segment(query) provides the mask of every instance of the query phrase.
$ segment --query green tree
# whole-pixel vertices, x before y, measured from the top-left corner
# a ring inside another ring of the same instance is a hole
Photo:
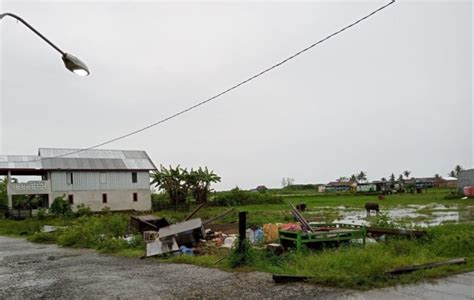
[[[359,171],[361,172],[357,175],[357,179],[360,181],[366,181],[367,179],[366,173],[362,171]]]
[[[357,181],[357,177],[355,174],[351,175],[350,180],[350,181],[355,182]]]
[[[395,183],[396,179],[395,175],[394,174],[393,172],[390,176],[390,181],[393,185]]]
[[[438,174],[435,174],[434,177],[436,180],[440,180],[441,178],[442,177]]]
[[[404,172],[403,170],[403,175],[408,179],[411,173],[410,171],[406,170]]]
[[[451,177],[457,177],[457,175],[455,171],[456,170],[453,170],[447,174]]]
[[[398,182],[401,186],[404,182],[403,176],[401,173],[398,178]]]
[[[8,204],[7,191],[7,177],[4,177],[4,178],[0,180],[0,207],[5,206],[5,208]]]
[[[161,165],[160,164],[160,169],[156,171],[152,174],[152,180],[151,184],[153,184],[160,190],[162,190],[168,193],[170,199],[173,204],[180,203],[184,203],[188,194],[190,186],[189,183],[189,172],[185,169],[181,168],[179,165],[175,168],[171,167],[167,168]]]
[[[209,171],[207,167],[203,169],[200,167],[196,170],[191,169],[187,178],[187,183],[195,200],[199,203],[203,203],[207,202],[211,190],[210,188],[212,183],[220,182],[221,178],[212,171],[213,170]]]
[[[72,215],[72,211],[70,203],[64,199],[66,197],[64,196],[62,197],[56,197],[51,205],[49,210],[53,215],[62,216],[67,216]]]

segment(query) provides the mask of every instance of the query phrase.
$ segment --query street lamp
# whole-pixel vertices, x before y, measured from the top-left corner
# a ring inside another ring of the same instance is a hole
[[[86,76],[90,74],[89,70],[86,65],[86,64],[76,57],[63,51],[44,36],[24,20],[20,17],[14,14],[10,13],[4,13],[0,15],[0,20],[7,16],[14,18],[22,23],[37,35],[51,46],[62,55],[62,59],[67,69],[76,74],[82,76]]]

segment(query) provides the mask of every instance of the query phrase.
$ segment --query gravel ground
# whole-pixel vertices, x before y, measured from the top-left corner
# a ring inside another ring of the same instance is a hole
[[[348,296],[349,291],[329,288],[308,284],[297,284],[277,285],[273,283],[270,274],[257,272],[247,273],[233,273],[190,265],[161,263],[153,259],[143,260],[101,255],[91,250],[83,250],[60,248],[55,245],[34,244],[22,239],[0,237],[0,298],[69,298],[142,298],[165,299],[188,298],[244,298],[251,299],[274,298],[312,298],[325,299],[344,298]]]
[[[0,237],[0,299],[62,298],[71,299],[79,298],[96,299],[110,298],[119,299],[127,298],[146,299],[260,299],[389,299],[425,299],[429,300],[440,299],[474,299],[474,272],[457,275],[435,281],[373,290],[364,292],[331,288],[299,283],[280,285],[274,284],[270,274],[257,272],[247,273],[233,273],[190,265],[161,263],[153,259],[144,260],[101,255],[92,250],[60,248],[55,245],[34,244],[23,239]]]

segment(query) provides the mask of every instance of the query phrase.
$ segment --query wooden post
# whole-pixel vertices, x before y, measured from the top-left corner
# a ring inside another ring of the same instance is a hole
[[[243,211],[241,212],[239,212],[239,248],[241,248],[242,244],[246,237],[246,218],[247,212]]]

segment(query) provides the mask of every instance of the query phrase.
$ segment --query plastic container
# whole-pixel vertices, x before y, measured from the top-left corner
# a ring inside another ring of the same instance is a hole
[[[263,232],[262,228],[259,227],[255,232],[255,241],[258,243],[263,242]]]
[[[467,186],[463,188],[464,195],[468,197],[474,197],[474,187],[472,186]]]
[[[246,237],[250,242],[251,243],[255,243],[255,232],[251,229],[250,228],[246,230]]]
[[[180,253],[184,255],[193,255],[193,253],[192,249],[188,248],[185,246],[181,246],[179,249]]]

